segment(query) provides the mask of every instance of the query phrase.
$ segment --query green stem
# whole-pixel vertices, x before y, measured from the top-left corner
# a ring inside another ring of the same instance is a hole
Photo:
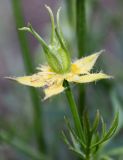
[[[69,22],[70,22],[70,24],[74,29],[75,25],[75,0],[66,0],[67,13]]]
[[[24,143],[18,139],[14,137],[14,138],[10,135],[4,131],[1,131],[0,136],[0,140],[3,141],[3,142],[8,144],[15,148],[16,150],[20,151],[25,155],[29,157],[34,160],[46,160],[49,158],[47,157],[46,157],[42,154],[35,151]]]
[[[36,136],[38,146],[40,151],[45,151],[45,146],[43,134],[43,127],[41,119],[42,117],[41,104],[40,100],[39,95],[36,89],[32,88],[29,88],[30,94],[31,99],[32,101],[34,113],[34,128]],[[34,72],[34,68],[32,64],[32,61],[29,48],[26,37],[24,32],[19,31],[18,34],[19,41],[22,53],[22,55],[26,71],[27,74],[32,74]],[[21,5],[21,1],[17,0],[12,0],[13,13],[14,15],[17,29],[22,27],[25,26],[23,17]]]
[[[80,140],[84,140],[83,135],[82,125],[80,120],[76,104],[71,90],[69,85],[68,81],[65,80],[64,82],[64,86],[66,89],[65,88],[66,94],[66,96],[68,100],[69,105],[73,118],[76,130],[79,137],[80,138],[82,139]]]
[[[91,149],[90,149],[92,138],[92,134],[91,132],[89,138],[88,136],[88,141],[86,149],[86,154],[85,152],[86,156],[85,160],[90,160],[90,155]]]
[[[84,56],[86,49],[86,20],[85,5],[85,0],[76,0],[76,30],[77,34],[78,48],[78,55],[80,59],[83,55]]]
[[[85,55],[86,51],[86,20],[85,5],[85,0],[76,0],[76,26],[77,40],[78,50],[78,54],[79,58],[83,57]],[[82,86],[79,86],[79,96],[78,94],[79,98],[78,100],[79,104],[78,102],[79,111],[79,114],[82,115],[84,109],[85,103],[85,90],[84,85],[80,85]]]

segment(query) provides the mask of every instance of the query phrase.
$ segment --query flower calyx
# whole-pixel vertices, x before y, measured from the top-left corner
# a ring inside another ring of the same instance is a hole
[[[60,25],[59,21],[60,11],[61,8],[59,8],[57,13],[56,20],[57,23],[55,27],[55,25],[53,13],[50,7],[46,5],[45,6],[48,11],[50,16],[51,22],[52,27],[51,34],[50,44],[48,45],[39,34],[35,31],[30,23],[29,22],[27,27],[20,28],[19,30],[26,31],[30,32],[40,43],[42,46],[47,60],[48,64],[54,72],[61,74],[63,74],[69,71],[71,67],[71,62],[70,55],[68,50],[64,39],[63,36]]]

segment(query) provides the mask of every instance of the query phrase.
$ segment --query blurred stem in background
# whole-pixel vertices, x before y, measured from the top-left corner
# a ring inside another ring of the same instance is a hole
[[[43,134],[43,130],[42,115],[41,105],[41,101],[39,97],[39,95],[36,89],[29,87],[30,95],[32,101],[34,117],[34,130],[36,135],[37,143],[38,147],[40,152],[45,152],[46,150]],[[26,37],[24,32],[18,31],[18,36],[21,49],[21,51],[25,67],[27,75],[28,74],[32,74],[34,70],[34,69],[32,61],[28,44]],[[16,26],[17,29],[25,26],[24,20],[22,12],[21,3],[21,1],[17,0],[12,0],[13,13],[15,18]]]
[[[75,28],[75,11],[76,13],[75,9],[76,11],[75,4],[75,0],[66,0],[67,13],[68,15],[69,22],[71,26],[71,27]]]
[[[77,38],[77,44],[78,54],[78,58],[79,58],[83,57],[86,52],[86,21],[85,4],[85,0],[66,0],[67,11],[70,24],[73,28],[74,29],[76,27],[76,30],[75,30]],[[85,89],[84,85],[79,85],[78,101],[79,115],[81,116],[83,112],[85,104]],[[76,22],[76,26],[75,25]]]
[[[79,58],[83,57],[86,52],[86,20],[85,5],[85,0],[76,0],[76,30],[77,38],[78,52],[78,56]],[[78,101],[79,112],[80,116],[81,116],[84,110],[85,104],[85,89],[84,85],[79,85]]]

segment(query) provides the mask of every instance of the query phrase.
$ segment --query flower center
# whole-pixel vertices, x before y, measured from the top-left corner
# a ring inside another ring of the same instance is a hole
[[[72,64],[71,67],[72,74],[73,73],[78,73],[79,68],[76,64]]]

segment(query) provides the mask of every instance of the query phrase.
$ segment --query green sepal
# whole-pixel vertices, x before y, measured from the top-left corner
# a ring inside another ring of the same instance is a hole
[[[70,70],[71,62],[70,54],[69,53],[66,46],[65,41],[64,43],[63,39],[59,33],[57,29],[58,28],[55,28],[55,32],[60,45],[60,46],[58,50],[58,54],[60,57],[62,62],[62,66],[65,73],[66,72]]]
[[[53,71],[57,73],[61,73],[62,69],[62,67],[60,63],[58,58],[57,58],[55,54],[53,54],[48,48],[48,50],[44,48],[44,52],[47,53],[45,55],[48,63],[50,67],[51,67]]]
[[[35,31],[30,23],[29,22],[27,27],[20,28],[19,30],[27,31],[31,33],[40,43],[42,46],[45,53],[48,64],[54,72],[61,74],[63,74],[69,71],[71,66],[71,61],[69,53],[65,44],[65,42],[61,33],[59,22],[59,15],[60,9],[58,10],[57,15],[57,24],[59,33],[55,32],[55,28],[54,17],[51,8],[46,5],[45,6],[49,13],[51,20],[52,28],[51,37],[51,41],[49,45],[47,45],[47,44],[39,34]]]

